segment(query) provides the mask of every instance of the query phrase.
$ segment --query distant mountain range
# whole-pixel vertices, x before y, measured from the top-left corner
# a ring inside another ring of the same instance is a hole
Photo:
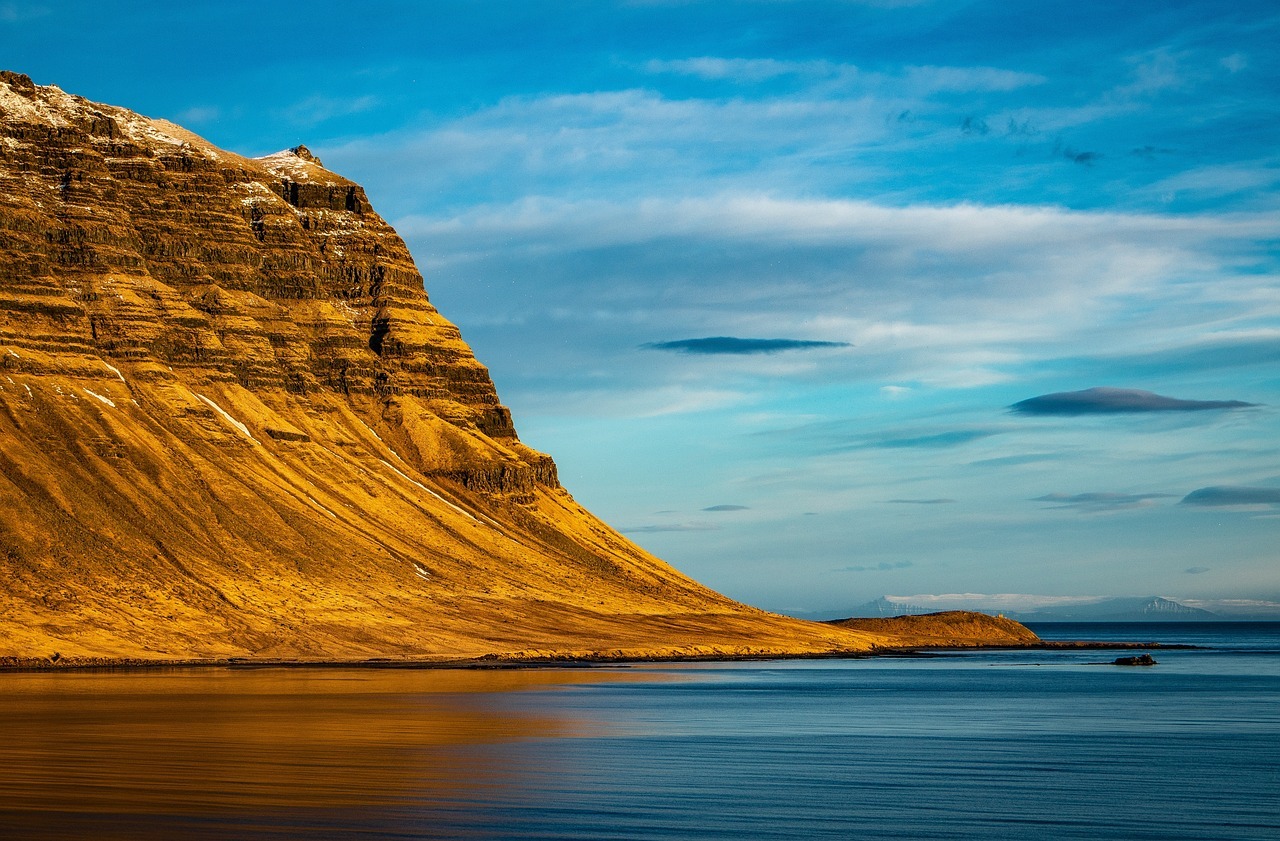
[[[952,600],[939,596],[898,598],[883,596],[857,607],[851,615],[857,617],[882,617],[923,614],[952,609],[964,609],[1002,615],[1020,622],[1073,621],[1198,621],[1245,620],[1280,620],[1280,606],[1265,602],[1232,602],[1210,603],[1222,610],[1209,610],[1159,596],[1068,599],[1049,604],[1015,607],[1008,597],[995,596],[985,597],[967,594]]]

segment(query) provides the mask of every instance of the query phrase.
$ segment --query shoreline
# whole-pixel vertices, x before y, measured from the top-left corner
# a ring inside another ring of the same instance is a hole
[[[1055,651],[1096,650],[1100,651],[1207,650],[1205,646],[1175,643],[1076,641],[1043,641],[1034,643],[1006,643],[955,645],[878,646],[872,649],[822,652],[717,654],[656,654],[648,657],[556,655],[529,657],[490,655],[472,658],[422,659],[369,658],[358,660],[251,659],[245,658],[168,660],[133,658],[72,658],[0,657],[0,674],[102,671],[148,671],[210,669],[246,670],[271,668],[314,669],[502,670],[532,668],[583,668],[659,664],[663,663],[754,662],[781,660],[859,660],[881,658],[931,658],[976,651]]]

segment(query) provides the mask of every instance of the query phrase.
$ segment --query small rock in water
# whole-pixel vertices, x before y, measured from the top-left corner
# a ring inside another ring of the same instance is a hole
[[[1149,654],[1143,654],[1136,656],[1122,657],[1115,659],[1113,665],[1128,666],[1147,666],[1156,665],[1157,661]]]

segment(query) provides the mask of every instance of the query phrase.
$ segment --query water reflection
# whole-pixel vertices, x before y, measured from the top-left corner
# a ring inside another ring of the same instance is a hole
[[[195,670],[148,673],[13,674],[0,676],[0,834],[7,838],[66,838],[279,837],[309,835],[323,827],[323,837],[341,837],[343,830],[416,837],[464,837],[471,803],[501,801],[503,788],[522,788],[525,776],[536,771],[509,762],[492,746],[523,739],[584,734],[588,725],[563,715],[555,718],[494,700],[519,690],[633,679],[635,675],[616,670],[262,670]]]

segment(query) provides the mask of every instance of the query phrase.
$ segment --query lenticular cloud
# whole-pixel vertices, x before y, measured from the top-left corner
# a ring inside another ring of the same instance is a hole
[[[1191,400],[1169,397],[1142,390],[1100,387],[1078,391],[1053,393],[1030,398],[1014,404],[1010,407],[1013,412],[1034,415],[1076,415],[1195,411],[1245,408],[1258,405],[1236,400]]]

